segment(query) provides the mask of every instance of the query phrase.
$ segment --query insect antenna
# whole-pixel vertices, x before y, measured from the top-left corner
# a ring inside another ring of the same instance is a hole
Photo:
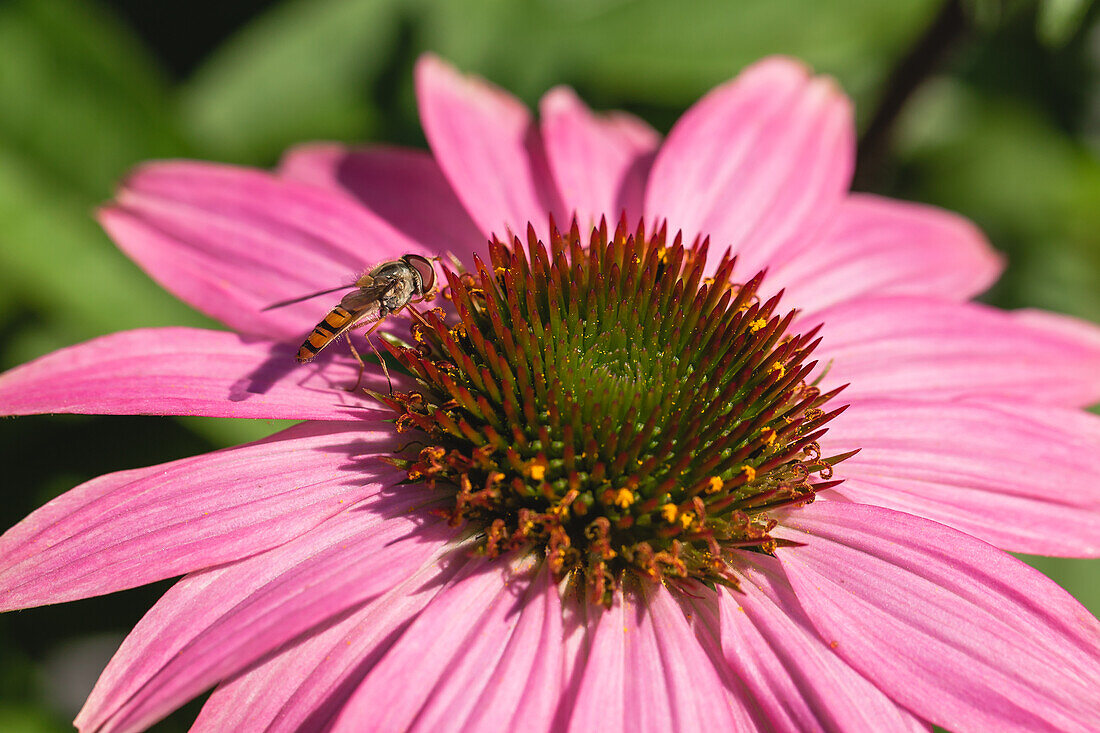
[[[355,288],[356,284],[343,285],[332,288],[277,302],[261,309],[261,312],[267,311],[304,301],[323,295],[342,290],[349,290]]]

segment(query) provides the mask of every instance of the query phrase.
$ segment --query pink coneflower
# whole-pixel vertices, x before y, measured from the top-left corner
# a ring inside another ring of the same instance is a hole
[[[1096,730],[1100,725],[1100,623],[1062,589],[1003,551],[1089,557],[1100,555],[1100,496],[1094,476],[1100,420],[1078,409],[1100,400],[1100,330],[1068,318],[1036,312],[1007,312],[964,302],[994,281],[1002,264],[973,225],[945,211],[847,192],[854,156],[851,105],[833,83],[786,59],[764,60],[695,104],[664,139],[630,115],[595,116],[566,88],[544,96],[539,125],[513,97],[428,57],[417,64],[417,97],[432,152],[319,145],[291,151],[276,174],[191,161],[148,164],[132,175],[101,219],[119,245],[165,287],[240,334],[173,327],[113,334],[45,357],[0,376],[0,413],[132,413],[295,419],[305,422],[260,442],[89,481],[47,504],[0,538],[0,608],[15,609],[92,596],[183,575],[124,641],[75,722],[84,730],[140,730],[211,687],[197,730],[920,730],[933,723],[955,730]],[[355,392],[356,363],[337,345],[304,367],[293,361],[298,345],[331,303],[323,298],[263,312],[273,302],[353,281],[356,272],[407,253],[456,256],[439,264],[444,296],[419,308],[403,345],[393,343],[394,392],[373,367]]]

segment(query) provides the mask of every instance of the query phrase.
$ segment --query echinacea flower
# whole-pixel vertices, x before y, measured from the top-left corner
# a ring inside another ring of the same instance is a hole
[[[973,225],[941,210],[848,192],[854,156],[851,105],[833,83],[784,58],[761,61],[693,106],[664,139],[628,114],[594,115],[566,88],[544,96],[539,124],[508,94],[426,57],[417,66],[418,105],[432,151],[316,145],[292,151],[275,174],[201,162],[156,162],[135,171],[100,219],[117,244],[168,289],[239,333],[169,327],[114,334],[49,355],[0,376],[0,413],[135,413],[295,419],[305,422],[257,443],[93,479],[50,502],[0,537],[0,608],[22,608],[88,597],[182,575],[123,642],[75,722],[83,730],[139,730],[213,686],[196,730],[920,730],[1096,730],[1100,725],[1100,623],[1066,592],[1004,551],[1084,557],[1100,555],[1100,491],[1094,478],[1100,420],[1079,409],[1100,400],[1100,330],[1066,317],[966,303],[995,279],[1002,264]],[[438,256],[444,296],[417,308],[404,342],[387,345],[397,365],[392,393],[372,366],[364,390],[351,391],[358,368],[340,345],[303,367],[292,356],[329,303],[321,298],[265,312],[276,301],[354,281],[354,272],[408,253]]]

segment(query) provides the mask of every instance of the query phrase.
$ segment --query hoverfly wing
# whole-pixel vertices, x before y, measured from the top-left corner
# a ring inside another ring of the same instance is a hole
[[[359,288],[344,295],[340,302],[340,306],[350,311],[356,311],[365,308],[381,299],[394,284],[394,280],[390,278],[374,278],[371,284]]]
[[[261,312],[264,312],[311,299],[318,296],[332,293],[338,291],[356,287],[353,283],[349,285],[343,285],[332,288],[277,302],[261,309]]]

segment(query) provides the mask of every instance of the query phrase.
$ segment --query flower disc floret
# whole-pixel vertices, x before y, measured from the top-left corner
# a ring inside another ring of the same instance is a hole
[[[731,282],[736,260],[725,254],[711,277],[704,277],[708,241],[685,246],[678,235],[667,245],[665,228],[648,234],[643,225],[631,232],[622,220],[612,235],[604,223],[583,242],[576,224],[564,235],[552,225],[548,248],[529,226],[527,238],[491,242],[489,264],[477,259],[475,273],[445,271],[455,318],[438,309],[418,316],[414,347],[390,349],[422,386],[417,392],[376,395],[398,413],[398,428],[422,430],[426,447],[404,464],[409,477],[450,495],[445,513],[452,524],[469,526],[476,534],[478,551],[491,557],[518,550],[542,552],[557,575],[583,578],[594,598],[608,604],[624,573],[631,572],[662,581],[692,578],[710,584],[737,585],[729,553],[733,549],[770,553],[776,547],[774,509],[811,502],[816,491],[831,485],[832,465],[846,456],[822,457],[818,442],[828,421],[841,411],[821,408],[837,391],[823,394],[807,380],[817,363],[807,359],[818,342],[815,332],[787,334],[795,312],[777,313],[780,294],[762,301],[758,294],[763,272],[742,283]]]

